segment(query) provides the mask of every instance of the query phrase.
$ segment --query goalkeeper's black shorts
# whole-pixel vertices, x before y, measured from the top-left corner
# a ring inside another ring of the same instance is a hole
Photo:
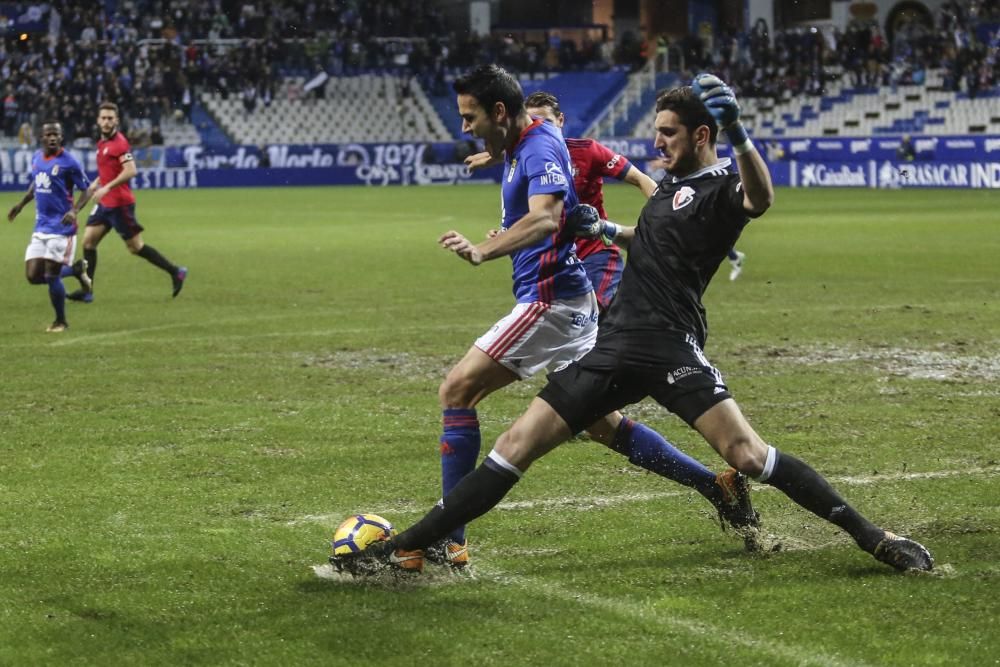
[[[731,396],[720,372],[709,362],[692,336],[678,334],[674,336],[641,337],[629,339],[623,336],[599,339],[596,346],[581,359],[548,376],[548,383],[537,396],[544,400],[567,422],[573,433],[578,433],[608,414],[649,396],[690,425],[710,408]]]

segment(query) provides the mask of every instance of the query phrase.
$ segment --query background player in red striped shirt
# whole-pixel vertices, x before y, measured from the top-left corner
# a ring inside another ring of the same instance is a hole
[[[151,246],[145,244],[140,233],[145,229],[139,224],[135,215],[135,199],[128,182],[138,173],[127,139],[119,130],[118,106],[111,102],[103,102],[99,107],[97,122],[102,135],[97,145],[97,161],[99,178],[92,183],[89,191],[98,204],[88,220],[84,237],[84,257],[87,262],[87,273],[93,283],[97,262],[97,246],[112,228],[121,236],[130,252],[143,258],[169,274],[172,280],[172,293],[175,298],[182,289],[188,272],[187,268],[173,264]],[[93,301],[93,290],[85,286],[67,297],[73,300],[88,302]]]

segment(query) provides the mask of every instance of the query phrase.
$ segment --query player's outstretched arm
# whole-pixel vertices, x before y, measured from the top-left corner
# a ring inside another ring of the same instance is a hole
[[[600,218],[596,208],[588,204],[577,204],[567,216],[567,228],[578,238],[602,239],[606,245],[614,244],[627,249],[634,236],[635,226],[625,226]]]
[[[34,199],[34,188],[35,190],[34,182],[32,182],[23,196],[21,201],[16,204],[9,210],[7,218],[9,223],[14,221],[15,219],[27,204]]]
[[[634,186],[638,187],[646,198],[650,198],[658,186],[653,179],[639,169],[634,163],[625,176],[624,181]]]
[[[464,162],[470,171],[489,167],[500,164],[504,162],[502,155],[495,158],[491,156],[489,152],[484,151],[465,158]]]
[[[475,266],[482,264],[483,258],[476,246],[460,233],[454,230],[450,230],[437,239],[439,243],[444,249],[454,252],[460,257]]]
[[[703,73],[696,76],[692,85],[693,90],[698,94],[716,121],[720,130],[726,133],[736,156],[744,192],[744,209],[752,218],[763,214],[773,202],[774,192],[768,168],[751,141],[746,130],[740,121],[740,107],[732,89],[715,75]]]
[[[554,194],[537,194],[529,197],[529,212],[509,227],[504,233],[495,235],[475,246],[459,233],[451,231],[442,236],[439,241],[443,247],[453,251],[474,265],[503,256],[509,255],[517,250],[534,245],[546,237],[558,231],[563,208],[562,197]]]

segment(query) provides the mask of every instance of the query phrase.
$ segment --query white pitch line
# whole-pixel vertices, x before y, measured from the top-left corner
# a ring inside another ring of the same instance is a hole
[[[703,644],[719,645],[725,650],[735,645],[752,650],[755,662],[771,664],[815,665],[821,667],[868,667],[868,663],[849,661],[808,648],[771,638],[754,638],[740,634],[737,628],[692,619],[673,611],[655,608],[657,600],[639,601],[606,597],[574,589],[569,589],[542,578],[507,573],[492,566],[477,565],[468,574],[458,575],[436,567],[425,570],[422,576],[402,580],[366,579],[338,573],[328,564],[312,565],[312,570],[318,578],[344,585],[364,585],[372,583],[410,588],[461,584],[470,580],[486,581],[507,587],[513,585],[532,595],[558,599],[571,604],[594,608],[622,617],[628,622],[652,625],[667,638],[659,648],[668,648],[679,640],[686,643],[693,637]],[[747,623],[754,622],[748,616]]]
[[[174,337],[169,339],[157,337],[141,337],[142,333],[194,326],[189,323],[183,323],[81,336],[61,339],[48,344],[54,347],[69,345],[92,339],[104,342],[108,339],[125,338],[127,343],[143,342],[144,343],[169,341],[183,343],[262,339],[272,338],[331,337],[346,334],[371,334],[371,327],[351,327],[311,330],[284,331],[238,334],[192,336]],[[432,325],[415,325],[393,328],[394,333],[417,333],[427,331],[463,331],[463,326],[454,324],[434,324]],[[471,332],[479,331],[483,328],[478,325],[467,325],[464,329]],[[12,347],[35,347],[34,343],[9,346]],[[243,321],[234,321],[229,324],[238,324]]]
[[[591,496],[566,496],[554,498],[501,502],[495,509],[502,511],[510,511],[544,509],[567,509],[581,511],[588,511],[595,508],[608,507],[635,502],[643,502],[690,495],[693,491],[683,490],[671,490]],[[849,486],[862,486],[886,482],[929,480],[963,477],[991,477],[1000,476],[1000,467],[988,468],[918,472],[908,473],[904,472],[859,476],[836,476],[828,478],[831,483]],[[305,523],[337,523],[349,514],[351,510],[337,513],[312,514],[288,521],[286,525],[297,525]],[[379,511],[389,514],[419,511],[421,507],[416,502],[405,502]],[[755,491],[775,490],[766,484],[757,483],[753,487]]]
[[[1000,467],[989,468],[919,472],[908,473],[904,472],[879,474],[864,476],[849,476],[831,477],[829,481],[855,486],[875,484],[884,481],[904,481],[947,478],[967,476],[979,476],[992,477],[1000,475]]]
[[[103,332],[99,334],[90,334],[82,335],[71,338],[64,338],[51,342],[48,346],[55,347],[60,347],[68,345],[73,345],[91,340],[99,340],[103,342],[108,339],[133,336],[138,334],[189,327],[193,325],[188,322],[184,322],[132,329]]]
[[[556,597],[564,601],[599,608],[630,620],[651,623],[661,627],[667,632],[682,633],[695,637],[704,642],[729,646],[735,644],[753,650],[756,660],[766,656],[797,665],[816,665],[824,667],[863,667],[869,663],[848,661],[818,652],[814,647],[802,647],[773,639],[756,639],[744,636],[729,626],[718,626],[659,609],[652,605],[605,597],[569,589],[540,578],[517,576],[502,576],[502,581],[515,583],[520,587],[530,592],[541,592],[548,597]],[[766,664],[772,660],[763,660]]]
[[[499,504],[495,509],[500,510],[527,510],[540,508],[549,509],[569,508],[583,511],[596,508],[612,506],[633,502],[642,502],[689,495],[692,491],[670,491],[629,493],[598,496],[570,496],[520,501],[506,501]]]
[[[69,337],[64,337],[44,343],[50,347],[61,347],[94,340],[102,342],[131,338],[147,333],[181,329],[203,328],[207,323],[200,321],[184,321],[152,326],[84,334],[75,333]],[[166,339],[157,337],[137,338],[127,342],[157,342],[164,341],[191,342],[227,339],[247,339],[277,337],[326,336],[355,333],[371,333],[371,327],[346,327],[320,330],[301,330],[228,335],[207,335],[192,337],[183,336]],[[441,331],[441,330],[458,331],[481,332],[483,327],[481,323],[455,324],[436,324],[414,325],[393,329],[402,332]],[[237,317],[211,321],[211,326],[242,325],[251,326],[257,322],[273,320],[288,320],[289,313],[253,317]],[[4,348],[36,348],[40,345],[35,339],[28,342],[4,344]],[[373,311],[374,308],[358,308],[357,312]]]

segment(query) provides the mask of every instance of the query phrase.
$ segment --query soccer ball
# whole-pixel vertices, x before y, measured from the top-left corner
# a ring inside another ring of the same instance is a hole
[[[362,551],[375,542],[387,540],[395,535],[396,531],[391,523],[382,517],[375,514],[359,514],[347,518],[335,531],[332,543],[334,557],[355,553]]]

